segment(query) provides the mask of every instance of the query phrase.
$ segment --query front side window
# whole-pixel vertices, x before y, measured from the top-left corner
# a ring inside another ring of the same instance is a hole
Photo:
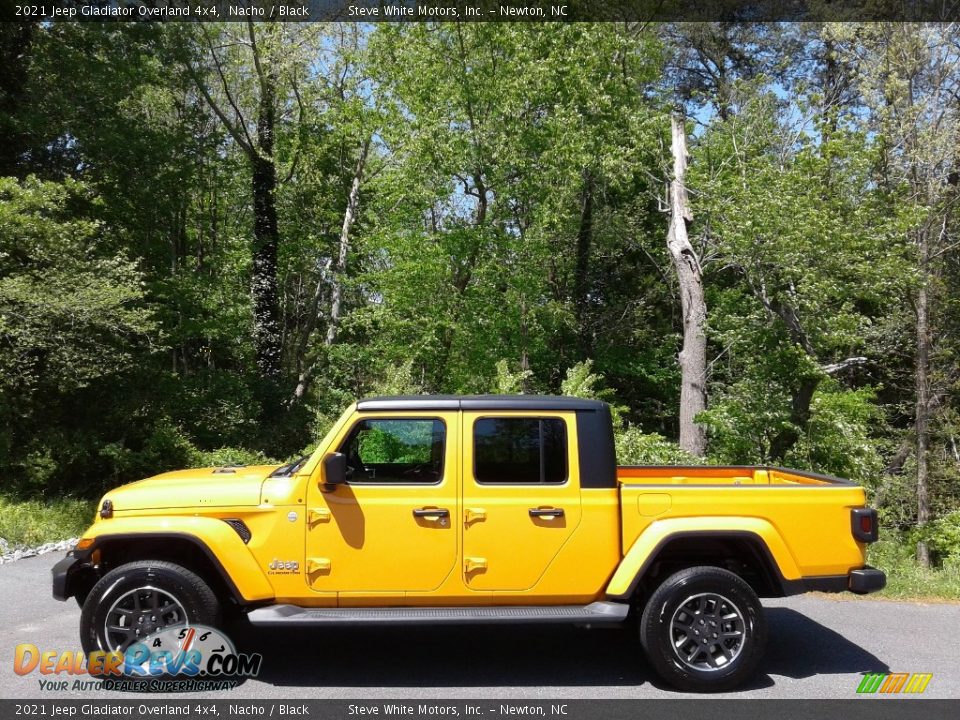
[[[356,424],[339,450],[347,457],[348,480],[351,484],[361,483],[436,484],[442,479],[445,441],[445,425],[440,419],[367,419]]]
[[[564,421],[557,418],[481,418],[474,423],[475,478],[481,484],[503,483],[508,484],[560,484],[567,480],[567,442]]]

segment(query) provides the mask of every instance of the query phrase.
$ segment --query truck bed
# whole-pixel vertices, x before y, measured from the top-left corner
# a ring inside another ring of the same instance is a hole
[[[854,485],[847,480],[805,471],[793,470],[778,467],[756,466],[619,466],[617,470],[617,479],[621,484],[642,485],[784,485],[791,486]]]
[[[627,466],[616,469],[621,501],[621,540],[624,554],[637,543],[643,544],[645,554],[653,551],[661,535],[670,532],[697,532],[701,527],[722,528],[726,526],[741,529],[747,524],[767,544],[789,580],[803,576],[822,576],[848,573],[849,568],[863,565],[863,549],[851,535],[851,508],[865,505],[864,489],[843,479],[802,471],[773,467],[731,466]]]

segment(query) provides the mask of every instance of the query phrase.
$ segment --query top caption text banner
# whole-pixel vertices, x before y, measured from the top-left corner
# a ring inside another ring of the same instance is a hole
[[[250,19],[258,21],[305,22],[327,21],[372,22],[461,21],[472,22],[517,22],[623,21],[634,22],[688,21],[766,22],[775,21],[960,21],[960,0],[558,0],[554,2],[539,0],[281,0],[104,0],[0,0],[0,21],[144,22],[149,21],[171,21],[244,22]]]

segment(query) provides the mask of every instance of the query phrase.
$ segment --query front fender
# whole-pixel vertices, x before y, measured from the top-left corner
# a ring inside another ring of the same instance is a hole
[[[784,581],[799,579],[801,574],[796,562],[782,537],[772,524],[760,518],[719,516],[715,517],[669,518],[653,522],[639,535],[625,555],[609,584],[606,591],[608,597],[621,600],[629,599],[638,582],[661,547],[673,538],[699,536],[722,536],[753,535],[762,542]]]
[[[228,524],[217,518],[190,516],[169,516],[165,517],[133,516],[129,517],[118,517],[98,522],[83,536],[82,540],[93,539],[93,544],[89,549],[90,554],[110,541],[154,539],[161,543],[165,540],[180,539],[193,543],[220,570],[227,585],[233,588],[237,596],[245,601],[273,599],[274,591],[250,550],[235,531]]]

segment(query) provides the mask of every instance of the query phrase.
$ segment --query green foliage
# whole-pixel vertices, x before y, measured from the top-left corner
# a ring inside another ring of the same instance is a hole
[[[46,501],[23,501],[0,496],[0,537],[7,542],[9,549],[33,547],[43,544],[80,536],[93,520],[95,509],[95,501],[69,498],[62,498]]]
[[[916,523],[916,296],[923,286],[931,299],[930,510],[929,543],[941,557],[953,556],[953,514],[960,506],[959,278],[955,170],[960,121],[956,105],[936,99],[958,87],[951,65],[957,33],[948,26],[749,25],[625,26],[612,24],[406,23],[256,26],[255,39],[274,94],[280,376],[260,378],[252,336],[253,221],[251,152],[264,93],[245,26],[50,24],[0,34],[12,60],[3,103],[0,193],[0,470],[6,491],[21,497],[95,497],[109,487],[180,466],[264,462],[312,448],[348,404],[367,394],[556,392],[611,402],[621,463],[693,463],[676,447],[682,312],[665,244],[664,182],[670,165],[668,112],[679,99],[694,119],[688,179],[694,215],[689,230],[703,269],[708,311],[707,425],[710,462],[789,464],[851,477],[867,487],[887,526],[908,530]],[[354,218],[341,256],[345,212],[364,143],[371,138]],[[928,264],[919,262],[918,240],[933,244]],[[340,317],[332,326],[333,296],[340,297]],[[228,117],[217,116],[201,87]]]
[[[875,487],[884,467],[880,442],[870,434],[875,428],[884,426],[883,412],[875,404],[875,391],[869,387],[852,390],[840,389],[835,383],[824,382],[814,398],[811,417],[805,432],[786,458],[791,467],[814,469],[850,479],[868,487]]]
[[[0,178],[0,330],[9,352],[3,353],[3,390],[31,393],[41,389],[65,393],[129,366],[135,341],[145,338],[155,327],[145,309],[139,306],[143,298],[139,272],[119,251],[111,251],[111,240],[96,221],[75,216],[81,206],[93,200],[86,188],[75,182],[60,184],[44,182],[32,177],[21,183],[9,178]]]
[[[196,450],[191,461],[191,466],[208,467],[216,467],[230,465],[242,465],[246,466],[263,465],[277,465],[281,463],[277,460],[269,457],[261,452],[242,448],[223,447],[210,451]]]
[[[102,225],[89,217],[97,201],[85,186],[72,181],[61,183],[44,182],[32,177],[21,182],[0,177],[0,344],[5,349],[0,355],[0,471],[8,480],[8,488],[27,493],[42,493],[64,474],[64,459],[57,446],[58,429],[47,424],[69,408],[73,399],[88,392],[99,392],[111,377],[128,370],[150,341],[157,326],[145,306],[140,274]]]
[[[155,424],[140,448],[132,449],[120,443],[111,443],[101,449],[101,455],[108,463],[117,477],[144,477],[170,470],[185,468],[219,466],[231,464],[250,465],[279,464],[279,462],[259,451],[244,448],[222,447],[210,450],[200,450],[184,430],[167,418],[161,418]]]
[[[852,479],[869,487],[875,486],[883,468],[881,444],[870,432],[885,422],[882,413],[875,404],[875,392],[869,387],[852,390],[843,389],[833,382],[823,381],[813,398],[810,418],[799,439],[786,456],[785,463],[792,467],[813,470]],[[768,381],[766,396],[757,391],[758,379],[748,378],[736,383],[701,416],[701,422],[708,427],[710,435],[710,455],[713,461],[723,464],[769,464],[772,460],[766,452],[772,436],[791,420],[785,408],[790,402],[780,387]]]
[[[593,372],[593,360],[588,359],[569,367],[560,387],[560,395],[605,401],[610,405],[614,429],[619,430],[623,424],[622,417],[625,411],[624,407],[615,401],[615,392],[611,389],[604,386],[604,374]]]
[[[422,381],[415,380],[412,360],[387,369],[385,376],[382,380],[374,383],[371,394],[388,396],[393,395],[413,395],[422,394],[423,390]]]
[[[914,532],[916,539],[924,539],[928,544],[936,560],[942,564],[960,566],[960,510],[944,515]]]
[[[882,529],[883,538],[868,547],[868,562],[887,573],[887,587],[880,593],[881,597],[900,599],[919,599],[939,598],[953,600],[960,600],[960,557],[953,555],[938,568],[923,568],[916,563],[914,550],[916,538],[907,534],[894,532],[888,533]]]
[[[502,359],[495,364],[496,376],[494,380],[492,391],[497,394],[518,394],[522,392],[525,384],[533,373],[529,370],[511,371],[508,360]]]
[[[601,400],[610,404],[613,423],[617,461],[620,465],[693,465],[702,464],[702,460],[681,450],[676,443],[657,433],[644,433],[639,426],[626,423],[623,418],[627,408],[617,402],[613,390],[604,386],[604,375],[593,371],[593,361],[588,359],[569,368],[560,388],[561,394],[567,396]]]
[[[358,453],[364,463],[418,464],[430,462],[432,445],[431,424],[420,421],[408,422],[391,422],[388,429],[379,426],[375,426],[361,432],[358,438]]]
[[[703,464],[703,460],[681,450],[677,444],[656,433],[646,434],[636,426],[628,425],[618,430],[615,434],[615,444],[618,464],[623,465],[698,465]]]

